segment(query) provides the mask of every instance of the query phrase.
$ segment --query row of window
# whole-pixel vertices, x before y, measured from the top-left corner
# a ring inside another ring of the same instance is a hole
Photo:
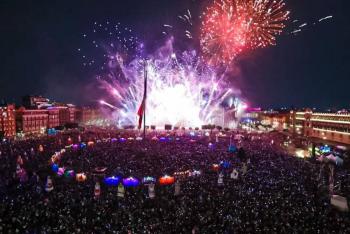
[[[38,131],[42,129],[40,128],[23,128],[23,129],[25,132],[30,131]]]
[[[350,133],[350,127],[348,128],[343,127],[331,126],[314,125],[313,125],[314,128],[322,129],[330,131],[335,131],[339,132]]]
[[[339,121],[349,122],[350,124],[350,115],[349,117],[345,117],[331,116],[312,116],[312,119],[320,120],[324,120]]]
[[[331,132],[331,134],[330,132],[332,139],[333,137],[337,137],[337,136],[342,139],[344,138],[346,139],[347,137],[350,141],[350,135],[343,135],[345,134]],[[327,136],[325,134],[321,134],[324,132],[316,130],[315,129],[315,133],[321,137]]]

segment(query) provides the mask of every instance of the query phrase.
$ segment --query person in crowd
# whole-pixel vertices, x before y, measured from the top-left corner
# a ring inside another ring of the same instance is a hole
[[[171,135],[164,141],[152,140],[152,135],[141,141],[136,140],[136,133],[111,130],[88,129],[83,132],[62,133],[55,136],[0,143],[0,233],[177,233],[350,233],[350,215],[339,212],[330,205],[328,197],[321,193],[317,185],[320,165],[296,158],[275,148],[281,140],[277,135],[265,134],[252,138],[246,133],[237,153],[228,152],[229,138],[220,138],[212,149],[208,147],[209,139],[200,135],[195,142],[192,137]],[[175,184],[165,185],[155,184],[153,200],[149,198],[148,186],[140,184],[136,187],[125,187],[122,199],[118,194],[118,186],[109,186],[103,183],[103,178],[107,176],[133,177],[141,179],[147,176],[159,177],[192,170],[200,171],[200,175],[175,177],[181,184],[181,192],[175,193]],[[75,178],[64,175],[60,176],[52,170],[51,156],[66,148],[56,164],[76,173],[85,173],[87,180],[78,182]],[[349,171],[340,171],[336,174],[342,181],[342,192],[349,197],[350,177],[342,176]],[[240,172],[243,164],[248,158],[249,163],[243,178],[234,179],[230,176],[233,170]],[[16,169],[20,157],[21,167],[27,174],[28,180],[21,181],[16,175]],[[212,164],[218,164],[222,161],[229,162],[230,167],[213,170]],[[52,179],[53,189],[49,192],[45,191],[48,176]],[[98,182],[100,186],[99,198],[95,199],[95,186]],[[221,187],[217,185],[220,173],[225,181]],[[65,147],[77,143],[79,147]],[[129,140],[118,141],[122,137]],[[88,146],[87,142],[95,142]]]

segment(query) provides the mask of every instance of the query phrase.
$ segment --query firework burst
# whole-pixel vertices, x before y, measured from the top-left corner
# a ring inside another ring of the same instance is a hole
[[[289,12],[285,10],[285,3],[281,0],[216,0],[203,14],[202,19],[201,36],[200,41],[203,53],[210,62],[215,64],[222,63],[229,63],[239,54],[248,49],[262,48],[267,46],[276,44],[276,36],[280,34],[285,26],[285,22],[288,18]]]
[[[195,50],[178,51],[173,48],[174,42],[174,37],[168,38],[163,46],[158,47],[153,53],[146,54],[144,46],[132,33],[131,28],[123,27],[120,23],[113,25],[109,22],[104,24],[95,23],[90,34],[83,34],[84,46],[78,49],[79,54],[83,59],[83,66],[93,71],[101,88],[106,92],[99,101],[100,105],[109,110],[109,118],[119,126],[136,125],[137,121],[137,110],[143,98],[144,88],[144,71],[147,70],[147,97],[146,120],[148,125],[164,126],[164,124],[172,124],[173,126],[198,127],[204,124],[222,124],[222,117],[226,102],[238,97],[240,92],[230,85],[223,75],[214,68],[208,65]],[[173,25],[165,24],[163,28],[172,29]],[[192,19],[189,10],[185,19]],[[235,103],[234,107],[239,107]],[[186,25],[190,25],[187,21]]]
[[[128,125],[134,125],[137,119],[136,117],[137,109],[142,100],[143,96],[145,62],[148,80],[147,101],[147,123],[159,126],[164,126],[164,124],[171,124],[175,126],[198,126],[209,123],[218,123],[222,119],[221,115],[223,111],[222,103],[230,98],[235,97],[236,94],[234,88],[228,88],[228,84],[222,79],[218,79],[217,73],[203,62],[194,50],[184,52],[176,54],[173,48],[173,40],[171,37],[166,44],[148,56],[147,63],[144,58],[137,57],[129,63],[125,62],[117,52],[114,57],[116,62],[115,66],[110,67],[110,72],[100,80],[102,87],[108,91],[110,97],[113,97],[113,103],[107,103],[103,100],[101,104],[111,107],[114,111],[113,119],[116,119],[119,126]]]

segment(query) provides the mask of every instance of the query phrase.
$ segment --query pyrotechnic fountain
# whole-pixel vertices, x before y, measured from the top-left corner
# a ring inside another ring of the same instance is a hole
[[[173,40],[172,38],[167,41],[165,45],[152,54],[148,56],[147,60],[140,58],[136,58],[129,63],[125,63],[122,57],[118,54],[110,56],[109,66],[111,71],[101,82],[108,91],[110,95],[115,97],[115,101],[113,105],[115,109],[114,118],[118,119],[118,125],[128,125],[136,123],[137,109],[141,102],[143,97],[144,77],[145,65],[147,72],[147,105],[146,112],[148,124],[163,126],[170,123],[174,126],[200,126],[203,124],[216,123],[220,122],[223,108],[222,103],[236,94],[234,89],[230,87],[225,79],[218,77],[217,72],[203,61],[194,50],[189,51],[185,51],[180,54],[175,53],[173,47]]]

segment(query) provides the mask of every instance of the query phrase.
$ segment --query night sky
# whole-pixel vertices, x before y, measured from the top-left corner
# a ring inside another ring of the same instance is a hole
[[[125,1],[117,0],[109,1],[73,0],[50,1],[0,0],[0,44],[1,60],[0,97],[10,102],[19,102],[21,96],[28,94],[41,94],[55,100],[79,104],[92,104],[99,96],[101,91],[95,88],[94,74],[82,66],[81,58],[76,51],[84,42],[81,36],[85,31],[90,30],[93,23],[109,20],[115,22],[120,22],[134,29],[144,40],[149,50],[165,40],[161,33],[163,23],[176,23],[178,15],[190,8],[195,16],[210,1],[178,0],[131,0]],[[335,107],[350,108],[350,45],[350,0],[286,0],[292,19],[298,19],[300,24],[304,22],[311,23],[328,15],[334,15],[332,19],[307,28],[296,36],[290,35],[283,35],[278,38],[277,46],[246,53],[237,59],[236,64],[238,75],[230,79],[242,92],[242,96],[247,99],[252,106],[271,107],[315,107],[324,108]],[[292,21],[287,28],[292,29]]]

